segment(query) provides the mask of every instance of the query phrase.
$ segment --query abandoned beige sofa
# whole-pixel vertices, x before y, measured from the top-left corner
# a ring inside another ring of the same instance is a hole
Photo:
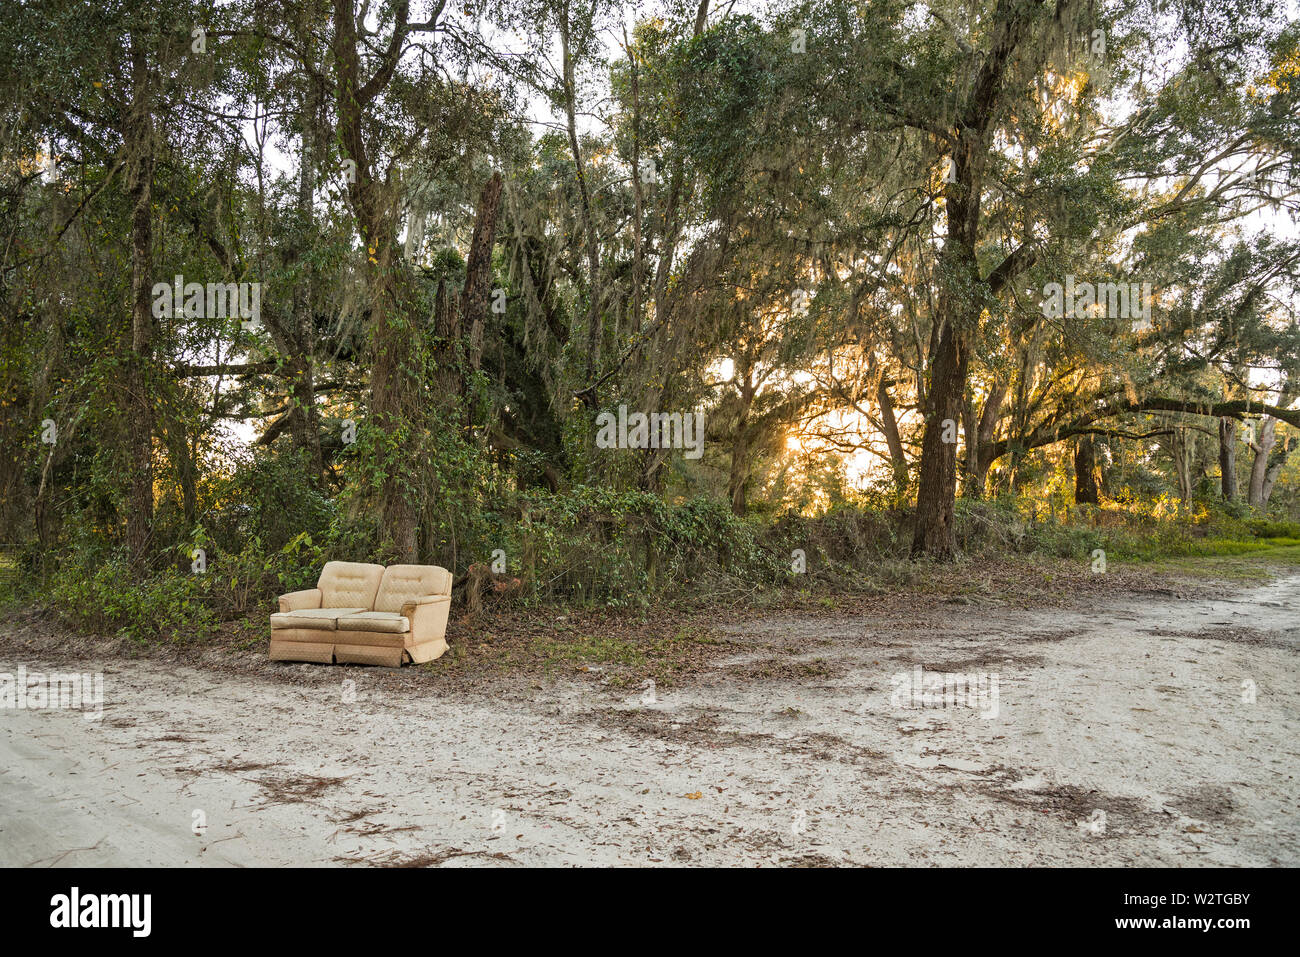
[[[275,660],[369,664],[399,667],[405,662],[422,663],[438,658],[449,648],[445,638],[453,576],[443,567],[423,565],[382,565],[334,561],[326,564],[315,588],[280,596],[279,612],[271,615],[270,659]]]

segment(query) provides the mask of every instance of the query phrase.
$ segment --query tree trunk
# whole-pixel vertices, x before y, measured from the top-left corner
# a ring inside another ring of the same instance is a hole
[[[967,390],[962,409],[962,420],[963,454],[959,461],[959,485],[963,496],[969,496],[971,489],[971,476],[978,466],[978,454],[979,450],[977,413],[973,397]]]
[[[1191,505],[1193,493],[1193,482],[1191,468],[1195,447],[1195,437],[1184,428],[1175,428],[1172,438],[1172,447],[1173,457],[1180,497],[1185,505]]]
[[[133,93],[126,124],[127,182],[131,205],[132,260],[131,264],[132,326],[126,373],[127,446],[131,461],[131,480],[126,530],[127,542],[133,561],[144,559],[152,528],[153,508],[152,404],[150,400],[152,349],[152,184],[155,160],[147,59],[142,40],[133,36],[131,53]]]
[[[560,12],[559,26],[565,99],[566,127],[579,189],[580,212],[583,225],[588,263],[588,306],[587,313],[588,335],[586,354],[586,379],[591,382],[599,357],[600,340],[599,249],[591,208],[590,197],[576,127],[576,88],[573,58],[570,43],[569,5],[565,2]],[[640,176],[640,170],[633,170],[633,176]],[[593,394],[590,398],[594,405],[596,398]]]
[[[1099,468],[1099,491],[1103,495],[1113,499],[1112,480],[1114,469],[1114,455],[1113,448],[1107,438],[1100,441],[1094,440],[1094,458],[1098,460]],[[1097,451],[1099,447],[1105,454],[1098,456]]]
[[[693,34],[697,37],[703,33],[706,27],[709,7],[709,0],[700,0],[697,9],[696,21]]]
[[[459,340],[461,331],[459,307],[452,303],[450,291],[445,280],[439,280],[434,294],[433,323],[436,338],[435,349],[436,367],[434,377],[440,398],[445,399],[463,393],[463,383],[456,362],[456,345]]]
[[[909,481],[909,467],[898,429],[896,416],[886,380],[882,376],[877,387],[876,396],[881,422],[890,454],[895,486],[900,493],[907,489]]]
[[[744,516],[747,507],[748,459],[747,429],[742,425],[738,430],[733,446],[729,478],[728,491],[733,515]]]
[[[951,560],[956,555],[955,508],[957,443],[942,441],[945,420],[960,421],[967,373],[968,355],[952,323],[944,320],[938,340],[927,399],[926,425],[922,445],[915,531],[912,549],[913,556],[927,555],[940,560]]]
[[[1099,505],[1099,490],[1096,478],[1094,442],[1091,436],[1079,436],[1075,443],[1074,456],[1075,482],[1075,504]]]
[[[728,489],[733,515],[744,516],[747,506],[747,492],[750,468],[750,431],[749,414],[757,388],[753,383],[753,369],[747,367],[740,398],[740,407],[733,442]]]
[[[388,240],[380,251],[380,267],[371,271],[372,339],[371,408],[375,424],[386,440],[393,441],[406,436],[406,445],[390,447],[382,444],[377,456],[386,473],[380,489],[381,507],[381,533],[391,539],[397,560],[404,563],[418,562],[418,509],[415,501],[417,485],[414,463],[417,458],[417,430],[411,428],[416,402],[413,364],[415,359],[410,326],[406,319],[404,286],[395,257],[396,238],[385,230]]]
[[[414,298],[409,270],[397,247],[395,196],[373,168],[366,142],[365,113],[384,84],[376,85],[374,76],[362,87],[354,9],[350,0],[334,0],[332,49],[337,77],[334,89],[338,136],[345,157],[355,163],[355,177],[347,184],[347,194],[364,247],[364,266],[371,308],[370,329],[370,419],[381,437],[372,452],[383,477],[379,489],[381,534],[391,540],[398,561],[410,563],[418,561],[418,497],[420,486],[416,463],[421,459],[422,432],[417,421],[419,388],[413,309]],[[405,23],[406,6],[397,6]]]
[[[963,491],[964,496],[974,499],[981,499],[985,496],[988,472],[995,458],[991,447],[1001,409],[1008,387],[1006,382],[1000,379],[993,385],[982,409],[974,442],[975,448],[967,453],[973,464],[968,473]]]
[[[1255,452],[1248,491],[1248,505],[1261,508],[1266,504],[1264,489],[1267,476],[1269,455],[1276,443],[1276,420],[1271,417],[1263,417],[1261,421],[1258,439],[1253,448]]]
[[[310,294],[313,279],[308,266],[295,285],[293,300],[293,352],[287,364],[290,399],[289,425],[294,447],[305,460],[310,480],[314,484],[319,484],[323,475],[323,462],[320,438],[320,420],[315,401],[314,368],[315,332]],[[303,109],[299,185],[297,212],[303,242],[309,242],[313,234],[313,196],[314,192],[318,109],[316,92],[313,87],[305,95],[306,103]],[[294,258],[302,260],[300,252]]]
[[[1290,453],[1291,441],[1289,435],[1281,446],[1275,449],[1266,472],[1262,487],[1260,505],[1261,509],[1267,507],[1271,495],[1281,471],[1285,465]]]
[[[970,292],[980,284],[976,247],[979,218],[980,171],[983,145],[976,137],[963,135],[959,148],[954,149],[952,158],[954,181],[944,186],[947,225],[944,249],[940,255],[940,273],[946,277],[932,331],[930,357],[930,380],[925,403],[925,418],[912,555],[947,561],[956,558],[955,514],[957,449],[955,441],[943,442],[945,434],[952,435],[964,412],[969,356],[966,339],[967,330],[977,329],[981,303]]]
[[[1036,4],[999,3],[988,31],[991,41],[967,93],[968,99],[951,122],[942,121],[950,135],[952,179],[942,187],[947,231],[940,259],[940,274],[944,276],[936,322],[939,333],[933,355],[920,474],[915,532],[912,553],[947,560],[956,556],[955,507],[957,450],[954,443],[942,442],[945,420],[960,421],[965,396],[970,343],[966,337],[978,335],[985,294],[996,296],[1034,262],[1034,254],[1023,244],[983,278],[977,254],[980,237],[982,182],[993,139],[990,129],[1003,97],[1006,67],[1016,59],[1017,50],[1039,13]]]
[[[1236,447],[1235,420],[1226,417],[1219,419],[1219,460],[1221,476],[1221,495],[1227,502],[1235,502],[1238,497],[1238,487],[1236,471]]]
[[[291,406],[289,413],[289,428],[294,447],[304,459],[310,481],[314,484],[320,483],[324,470],[320,439],[319,414],[315,404],[314,365],[310,354],[300,353],[288,358],[286,371],[289,377],[289,395]]]
[[[481,363],[484,323],[491,291],[492,265],[491,259],[502,192],[502,179],[499,172],[494,172],[481,191],[475,225],[466,267],[466,281],[461,298],[461,327],[470,329],[469,357],[471,368],[477,372]]]

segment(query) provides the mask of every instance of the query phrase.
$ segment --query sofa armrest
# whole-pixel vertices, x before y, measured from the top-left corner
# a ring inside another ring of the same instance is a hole
[[[298,591],[280,596],[278,600],[280,613],[303,609],[315,609],[321,607],[322,593],[319,588]]]
[[[409,599],[402,606],[401,615],[409,617],[413,612],[419,606],[441,602],[450,602],[450,595],[428,595],[420,597]]]
[[[444,638],[450,610],[450,595],[431,595],[410,600],[404,603],[400,613],[410,621],[411,641],[417,644]]]

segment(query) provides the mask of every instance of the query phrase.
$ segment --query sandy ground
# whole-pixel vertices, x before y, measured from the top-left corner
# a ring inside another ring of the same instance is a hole
[[[1300,865],[1300,689],[1300,575],[1223,600],[1125,598],[1071,611],[1017,611],[953,603],[931,630],[910,632],[873,618],[774,616],[735,629],[739,652],[718,663],[720,680],[614,695],[566,678],[520,695],[417,690],[388,670],[282,664],[311,674],[312,687],[200,667],[116,658],[47,661],[0,651],[0,669],[103,671],[106,703],[99,722],[71,710],[0,710],[0,864],[41,866],[406,864],[443,865]],[[986,698],[951,707],[910,707],[895,696],[897,678],[919,667],[998,680],[997,715]],[[747,661],[767,659],[774,644],[808,665],[806,680],[745,674]]]

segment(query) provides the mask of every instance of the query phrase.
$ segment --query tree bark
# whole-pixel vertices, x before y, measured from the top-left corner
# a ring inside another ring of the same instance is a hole
[[[289,427],[295,449],[304,458],[311,484],[320,484],[324,471],[320,437],[320,422],[315,400],[314,365],[315,333],[310,294],[313,279],[307,271],[295,285],[293,303],[293,352],[286,363],[290,398]],[[297,215],[303,243],[311,241],[314,217],[312,203],[315,185],[317,122],[317,95],[313,87],[309,87],[302,112],[301,151]],[[294,257],[301,261],[301,254]]]
[[[939,336],[927,400],[926,424],[922,446],[916,520],[912,551],[914,557],[924,555],[941,560],[950,560],[956,555],[955,508],[957,443],[942,441],[945,420],[960,421],[967,373],[968,354],[951,322],[945,321]]]
[[[1276,442],[1276,420],[1271,417],[1263,417],[1261,421],[1260,433],[1253,448],[1255,452],[1248,489],[1248,504],[1253,507],[1264,507],[1266,500],[1264,493],[1265,482],[1267,477],[1269,456]]]
[[[1289,456],[1291,444],[1290,437],[1279,447],[1275,448],[1265,475],[1261,491],[1260,508],[1267,507],[1277,480]]]
[[[1225,501],[1234,502],[1238,499],[1238,487],[1236,471],[1236,423],[1232,418],[1219,418],[1219,459],[1221,478],[1221,494]]]
[[[880,420],[889,450],[895,485],[899,492],[905,491],[909,482],[909,467],[904,448],[902,444],[892,400],[886,380],[882,376],[877,384],[876,395],[877,403],[880,413]]]
[[[462,292],[460,307],[461,315],[461,327],[470,329],[469,356],[471,369],[478,371],[481,363],[484,323],[491,291],[492,265],[491,259],[502,192],[502,179],[499,172],[494,172],[481,191],[475,225],[466,267],[466,282]]]
[[[703,33],[707,25],[707,21],[709,5],[709,0],[701,0],[697,7],[696,20],[694,28],[694,36],[697,37]]]
[[[131,205],[132,259],[131,263],[132,323],[126,374],[127,445],[132,467],[126,534],[128,547],[134,561],[144,560],[152,529],[153,499],[152,405],[150,400],[153,328],[151,286],[152,258],[152,190],[155,162],[149,70],[142,39],[131,37],[132,98],[126,124],[127,182]]]
[[[1075,503],[1099,505],[1099,489],[1096,479],[1094,443],[1091,436],[1081,436],[1076,440],[1074,454],[1075,484]]]

